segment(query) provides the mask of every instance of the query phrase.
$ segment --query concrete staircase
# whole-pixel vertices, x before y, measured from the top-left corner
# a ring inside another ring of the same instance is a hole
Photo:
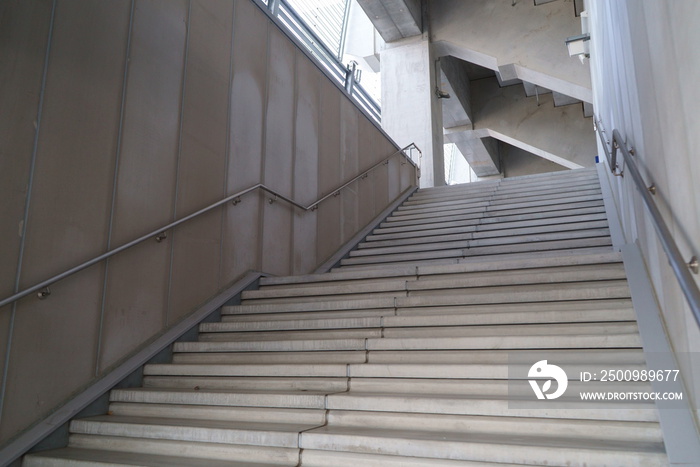
[[[584,169],[569,172],[420,190],[386,220],[337,268],[326,274],[265,278],[259,290],[244,292],[242,305],[223,308],[221,322],[201,324],[199,341],[175,343],[173,363],[146,365],[142,388],[112,390],[110,414],[72,421],[69,448],[25,456],[24,466],[138,465],[143,466],[510,466],[515,465],[604,466],[647,466],[668,465],[655,408],[603,410],[582,406],[549,410],[508,408],[508,354],[519,351],[553,349],[572,361],[645,363],[620,255],[612,251],[596,170]]]

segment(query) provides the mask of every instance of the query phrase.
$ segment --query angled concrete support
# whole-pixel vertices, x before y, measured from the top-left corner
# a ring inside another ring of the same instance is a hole
[[[464,130],[465,127],[445,128],[445,140],[455,144],[467,161],[474,172],[479,177],[485,177],[499,174],[500,170],[498,150],[498,145],[496,140],[488,136],[484,137],[480,137],[478,132]]]
[[[442,57],[439,59],[441,71],[440,91],[449,94],[449,98],[442,99],[442,105],[443,123],[445,128],[450,128],[465,125],[471,125],[472,121],[471,110],[470,81],[466,71],[463,66],[463,62],[453,57]]]
[[[591,120],[583,118],[580,106],[569,106],[555,107],[552,94],[540,95],[538,99],[526,97],[521,86],[500,87],[495,78],[472,81],[472,101],[473,129],[462,127],[462,131],[473,131],[478,138],[491,136],[568,168],[592,167],[597,153],[595,137]]]

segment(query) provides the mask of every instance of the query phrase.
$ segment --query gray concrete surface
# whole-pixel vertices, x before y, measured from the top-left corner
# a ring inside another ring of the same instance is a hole
[[[161,0],[136,3],[132,13],[130,1],[97,2],[78,0],[58,3],[52,18],[51,2],[4,2],[0,10],[0,73],[0,105],[9,111],[0,114],[0,244],[0,295],[11,296],[16,284],[23,289],[229,195],[261,182],[302,203],[310,203],[398,149],[270,20],[254,2]],[[161,242],[148,242],[51,286],[51,298],[41,301],[32,296],[0,310],[0,398],[4,397],[0,422],[0,444],[51,411],[61,402],[250,269],[286,274],[310,273],[416,180],[413,167],[397,158],[306,215],[256,193],[175,229]]]
[[[569,57],[564,41],[567,37],[581,34],[581,24],[569,2],[559,1],[537,6],[528,1],[517,1],[513,7],[509,1],[501,0],[468,1],[458,0],[428,0],[429,8],[431,39],[435,44],[437,56],[451,55],[501,73],[503,81],[518,79],[547,88],[586,102],[592,102],[591,83],[587,64],[583,64],[576,58]]]
[[[700,143],[700,119],[693,103],[700,102],[700,90],[690,76],[700,75],[700,60],[695,46],[700,38],[700,31],[694,26],[700,16],[700,3],[690,0],[630,1],[618,2],[587,2],[591,27],[591,65],[595,111],[609,135],[613,128],[617,128],[633,149],[642,173],[649,184],[654,183],[657,188],[656,201],[684,257],[700,254],[700,165],[697,154]],[[631,180],[627,177],[610,177],[627,243],[639,243],[663,316],[664,325],[675,353],[700,352],[700,329],[689,311],[650,221]],[[700,378],[682,358],[680,362],[687,383],[695,388],[700,387]],[[696,414],[696,421],[700,421],[699,400],[691,400]]]
[[[419,35],[423,32],[422,11],[421,0],[357,0],[357,2],[362,8],[372,22],[375,28],[386,42],[390,42]]]

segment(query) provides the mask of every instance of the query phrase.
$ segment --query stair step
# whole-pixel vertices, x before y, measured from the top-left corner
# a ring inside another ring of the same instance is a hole
[[[516,235],[507,237],[485,238],[466,239],[455,241],[447,241],[447,239],[439,239],[435,241],[424,241],[411,243],[369,248],[361,248],[351,252],[350,257],[416,252],[423,251],[435,251],[443,249],[452,249],[473,248],[485,246],[501,246],[517,244],[588,238],[605,237],[611,235],[608,228],[582,230],[559,232],[547,232],[524,235]]]
[[[341,377],[277,376],[279,377],[269,376],[202,376],[175,375],[171,376],[149,376],[144,378],[143,387],[165,389],[169,388],[178,389],[213,390],[238,391],[292,391],[338,392],[347,390],[347,378]],[[266,367],[262,366],[258,371],[261,375]],[[198,365],[220,366],[224,364],[205,364]]]
[[[532,220],[573,215],[594,214],[604,212],[604,204],[602,200],[595,200],[553,205],[503,209],[504,210],[488,210],[473,213],[433,216],[429,216],[418,219],[409,219],[411,220],[389,218],[378,226],[387,233],[394,232],[398,228],[403,228],[403,231],[417,229],[434,229],[445,225],[454,226],[452,223],[460,221],[459,225],[473,225],[489,223],[511,222],[521,220]]]
[[[203,377],[221,378],[235,376],[274,377],[288,377],[292,378],[325,376],[336,377],[335,382],[344,377],[355,378],[462,379],[508,379],[508,363],[461,363],[457,364],[431,363],[366,363],[343,365],[320,364],[266,365],[206,365],[202,364],[192,365],[181,364],[151,365],[147,370],[147,375],[163,377],[160,381],[166,382],[165,377],[175,377],[189,383],[180,389],[187,389],[199,387],[197,381],[204,381]],[[568,364],[567,368],[575,375],[590,368],[590,364],[580,365]],[[643,364],[626,366],[631,370],[642,370],[647,367]],[[230,389],[216,383],[217,387],[207,386],[206,389]],[[332,391],[342,391],[347,390],[346,384],[341,387]],[[221,383],[224,379],[212,380]],[[151,384],[145,387],[156,387]],[[155,378],[150,379],[157,383]],[[258,380],[264,383],[265,379]]]
[[[550,233],[557,233],[595,229],[608,229],[608,224],[606,220],[599,220],[590,222],[574,223],[555,225],[547,225],[521,228],[507,229],[487,229],[477,230],[476,227],[453,233],[441,232],[437,235],[425,235],[417,237],[399,237],[382,239],[375,235],[368,236],[366,240],[358,245],[358,249],[364,249],[393,246],[398,245],[409,245],[419,243],[445,242],[502,237],[509,238],[526,235]]]
[[[391,293],[387,292],[372,294],[365,294],[380,300],[384,299],[387,307],[398,307],[406,304],[405,300],[435,295],[444,297],[459,296],[459,302],[449,303],[437,301],[436,304],[449,304],[495,303],[494,300],[506,303],[517,301],[579,300],[630,297],[626,281],[611,279],[604,281],[581,281],[557,283],[511,283],[505,279],[502,284],[491,285],[488,280],[473,287],[464,287],[464,282],[448,280],[442,288],[440,281],[423,281],[411,282],[402,290]],[[328,304],[328,311],[339,306],[350,306],[354,303],[362,303],[366,301],[357,299],[358,294],[329,294],[303,297],[292,296],[255,299],[245,299],[239,307],[226,308],[227,313],[234,310],[245,310],[248,305],[268,305],[281,307],[294,306],[300,303],[310,305],[318,303]],[[336,303],[342,300],[346,305]]]
[[[324,410],[308,409],[293,409],[254,407],[234,407],[190,405],[112,402],[109,407],[110,411],[114,416],[127,417],[142,417],[171,418],[183,420],[215,420],[223,422],[260,423],[277,423],[289,425],[303,425],[320,426],[326,423],[326,414]]]
[[[514,253],[528,253],[534,256],[535,252],[606,246],[611,246],[610,236],[605,236],[579,239],[561,240],[554,240],[546,242],[538,242],[516,243],[503,245],[466,247],[422,252],[398,253],[380,255],[352,256],[341,261],[342,266],[383,263],[396,263],[427,260],[438,258],[459,258],[509,254]]]
[[[662,442],[660,426],[654,422],[633,422],[573,419],[532,418],[512,416],[461,416],[423,413],[377,412],[331,410],[328,414],[327,426],[353,428],[371,427],[374,429],[405,430],[409,427],[419,427],[420,431],[431,432],[461,433],[467,436],[482,434],[504,435],[517,437],[525,435],[536,436],[548,436],[574,439],[578,438],[657,443]]]
[[[163,455],[105,450],[74,448],[64,448],[56,450],[46,451],[26,456],[23,461],[23,467],[87,467],[91,466],[110,467],[124,466],[141,467],[269,467],[277,467],[281,465],[297,465],[290,463],[281,464],[241,462],[234,462],[227,460],[221,460],[186,457],[171,455]]]
[[[421,208],[434,204],[456,201],[477,202],[492,201],[500,199],[514,199],[532,197],[549,197],[553,198],[586,192],[600,189],[600,184],[597,180],[581,180],[568,183],[561,183],[541,188],[530,185],[508,186],[504,185],[495,189],[462,191],[458,190],[452,190],[441,193],[417,193],[404,203],[397,211]]]
[[[453,202],[457,204],[470,201],[481,202],[498,197],[502,198],[507,197],[513,198],[523,196],[532,196],[569,194],[573,191],[580,191],[600,189],[599,180],[595,179],[583,179],[567,183],[565,182],[549,185],[542,188],[530,185],[508,186],[504,185],[496,189],[476,190],[472,189],[468,190],[453,189],[439,193],[426,193],[419,191],[398,208],[397,212],[419,209],[432,203],[443,203],[448,204]]]
[[[597,200],[602,199],[600,186],[573,191],[570,187],[563,188],[560,192],[502,194],[498,193],[478,198],[441,198],[418,204],[409,205],[406,209],[394,212],[389,219],[402,219],[419,218],[429,215],[446,215],[451,213],[488,211],[508,209],[518,206],[526,207],[545,206]]]
[[[480,262],[472,260],[468,263],[433,266],[428,265],[416,267],[405,266],[377,269],[370,273],[337,268],[335,272],[294,276],[265,277],[261,279],[261,285],[266,289],[276,286],[285,288],[291,286],[308,287],[311,283],[358,280],[371,280],[388,277],[414,278],[418,275],[422,276],[437,274],[463,273],[485,271],[498,271],[560,266],[578,266],[605,263],[621,263],[622,257],[620,253],[609,250],[602,253],[583,255],[564,255],[558,254],[554,256],[538,255],[526,260],[502,261],[486,261]]]
[[[312,296],[355,293],[361,290],[367,293],[374,292],[417,290],[447,288],[468,288],[484,286],[529,284],[555,282],[559,283],[619,279],[625,279],[624,267],[618,263],[610,264],[596,264],[542,268],[533,268],[525,270],[507,270],[452,273],[425,275],[420,275],[420,281],[415,277],[398,280],[384,279],[371,279],[367,281],[347,280],[337,280],[332,282],[312,283],[306,286],[299,285],[270,287],[264,286],[260,290],[249,291],[244,294],[244,300],[272,298]],[[199,328],[204,330],[213,323],[208,323]],[[353,325],[349,322],[349,327],[365,327],[365,325]],[[369,317],[365,321],[372,321]]]
[[[162,376],[256,376],[285,377],[347,377],[349,370],[349,366],[344,364],[293,364],[289,365],[269,364],[238,365],[234,364],[223,365],[207,364],[151,364],[144,367],[144,376],[151,376],[155,375]]]
[[[217,460],[232,463],[226,465],[250,465],[254,467],[270,465],[280,466],[297,466],[299,458],[299,448],[291,448],[263,446],[229,444],[214,442],[198,442],[140,438],[74,434],[70,436],[69,447],[80,449],[103,450],[131,453],[137,456],[142,455],[148,455],[180,457],[184,460],[197,459]]]
[[[326,339],[344,339],[367,338],[381,338],[382,334],[382,328],[361,328],[357,329],[318,329],[287,331],[288,330],[278,331],[234,332],[221,331],[217,332],[200,334],[199,340],[203,342],[222,341],[234,340],[239,342],[252,341],[279,340],[282,334],[286,340],[302,340],[319,338]]]
[[[215,420],[183,419],[147,417],[129,417],[106,415],[74,420],[71,422],[70,433],[105,436],[197,442],[214,442],[224,444],[234,444],[296,448],[298,444],[298,433],[317,427],[319,424],[295,424],[248,422],[238,422]]]
[[[364,428],[345,428],[326,427],[301,434],[301,443],[304,449],[359,452],[366,453],[443,458],[473,461],[547,465],[562,465],[588,467],[594,465],[668,465],[662,443],[633,443],[604,440],[574,440],[551,437],[524,436],[516,439],[507,436],[485,435],[473,435],[467,440],[459,434],[420,432],[404,430],[375,430]]]
[[[439,459],[408,456],[398,456],[375,454],[369,454],[353,452],[324,451],[304,449],[301,455],[302,465],[306,467],[355,467],[359,466],[366,467],[515,467],[516,464],[474,462],[470,461]]]
[[[501,379],[467,379],[445,378],[413,378],[397,376],[389,378],[368,376],[366,377],[355,377],[350,380],[350,393],[354,394],[369,393],[389,395],[450,395],[458,397],[487,397],[506,398],[517,393],[522,397],[532,397],[531,388],[526,384],[519,389],[509,388],[509,382]],[[582,383],[572,379],[569,383],[567,390],[575,394],[581,391],[592,391],[605,392],[611,387],[605,383],[596,382]],[[652,386],[648,383],[627,383],[620,386],[620,390],[639,391],[650,391]]]
[[[399,394],[349,392],[328,395],[327,409],[331,410],[410,413],[503,417],[542,418],[551,419],[588,420],[641,422],[658,422],[658,415],[653,402],[635,404],[628,408],[601,409],[599,404],[570,400],[556,407],[545,410],[540,407],[514,409],[509,406],[512,402],[509,398],[489,395],[433,394]],[[530,400],[529,393],[526,399]]]
[[[492,202],[488,206],[476,207],[458,207],[448,210],[439,211],[427,210],[423,212],[412,214],[395,215],[389,216],[382,225],[405,225],[411,222],[421,222],[434,219],[443,219],[447,217],[458,216],[464,218],[478,218],[485,214],[492,216],[498,213],[505,215],[513,210],[530,213],[547,212],[569,209],[574,205],[585,203],[593,204],[602,202],[602,198],[599,192],[595,194],[587,195],[574,195],[563,198],[554,199],[547,197],[542,199],[536,198],[519,201],[515,200],[505,200],[501,202]]]
[[[551,258],[575,256],[589,256],[594,255],[607,254],[613,251],[610,244],[601,246],[575,248],[567,248],[559,250],[545,251],[538,251],[536,255],[528,252],[496,254],[478,257],[448,258],[441,258],[425,260],[418,260],[393,263],[392,262],[349,265],[340,266],[332,269],[332,273],[341,271],[348,272],[372,274],[380,270],[399,268],[412,268],[415,270],[420,267],[440,267],[470,264],[505,263],[519,261],[529,261],[537,257],[544,258]]]
[[[477,230],[500,230],[515,227],[531,227],[541,225],[571,222],[571,220],[586,219],[605,219],[605,206],[597,203],[586,207],[561,211],[524,214],[519,216],[512,216],[493,217],[477,219],[470,216],[463,219],[458,219],[454,216],[447,220],[440,220],[440,222],[427,222],[423,224],[410,224],[403,226],[380,224],[379,228],[373,230],[374,235],[382,235],[397,234],[401,233],[419,236],[425,230],[432,232],[439,230],[455,228],[473,228]]]
[[[333,351],[329,352],[295,352],[294,354],[286,353],[265,352],[257,353],[253,352],[237,353],[193,353],[175,352],[173,356],[173,363],[180,364],[191,364],[195,363],[212,364],[261,364],[265,363],[278,364],[306,363],[313,364],[342,363],[361,363],[366,361],[368,354],[364,351]]]
[[[175,349],[180,352],[266,352],[330,351],[365,350],[438,350],[503,349],[529,349],[616,348],[639,348],[641,343],[637,332],[617,334],[585,334],[560,336],[542,335],[534,336],[502,335],[459,337],[432,337],[428,338],[412,337],[325,340],[321,339],[301,340],[277,340],[236,342],[226,341],[198,342],[178,342]]]
[[[232,392],[209,390],[188,390],[145,388],[138,388],[134,389],[122,389],[112,390],[110,397],[110,402],[124,402],[208,406],[289,408],[314,409],[325,409],[326,392],[320,391],[247,391]]]
[[[379,328],[406,327],[434,325],[439,322],[441,326],[452,326],[494,324],[555,323],[621,321],[633,321],[636,317],[632,309],[622,309],[614,311],[606,310],[564,311],[510,312],[484,312],[480,313],[463,310],[457,311],[450,314],[443,314],[439,311],[408,316],[392,316],[352,319],[315,319],[266,321],[234,322],[210,323],[202,326],[201,332],[248,332],[255,333],[260,331],[319,330],[360,327]]]
[[[538,407],[511,409],[512,400],[508,397],[489,394],[399,393],[378,393],[355,391],[333,393],[292,391],[282,392],[265,391],[229,392],[209,390],[165,390],[140,388],[113,390],[111,401],[146,404],[239,407],[357,411],[367,412],[460,415],[476,416],[587,420],[644,422],[658,422],[658,415],[653,402],[629,404],[629,408],[611,408],[601,409],[599,404],[577,401],[572,397],[562,403],[546,410]],[[243,436],[256,436],[246,431],[254,431],[268,424],[261,423],[252,425],[241,424],[241,429],[226,421],[198,421],[206,429],[232,429],[231,433],[222,433],[222,443],[235,438],[237,429],[247,432]],[[168,436],[180,434],[178,423],[187,424],[179,419],[163,419],[162,424],[171,423],[176,426],[170,432],[168,426],[163,428]],[[280,442],[284,442],[287,431],[281,429],[287,424],[274,424],[273,429],[280,432]],[[159,428],[153,428],[151,437],[161,436]],[[206,435],[199,433],[181,435],[190,438]],[[529,401],[533,396],[527,392],[523,399]],[[145,422],[152,419],[144,417]],[[113,430],[127,429],[118,427]]]

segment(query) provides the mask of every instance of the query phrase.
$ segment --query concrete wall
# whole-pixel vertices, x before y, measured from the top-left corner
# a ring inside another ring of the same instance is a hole
[[[501,158],[504,173],[504,177],[513,177],[546,173],[567,170],[567,168],[528,152],[520,148],[501,142],[499,142],[499,151]]]
[[[595,165],[596,141],[592,119],[583,118],[581,104],[554,107],[551,93],[539,96],[539,106],[535,97],[526,97],[523,86],[514,86],[500,87],[496,78],[486,78],[471,82],[473,127],[475,135],[482,137],[490,136],[530,152],[550,161],[568,168],[589,167]],[[458,131],[455,128],[447,131]]]
[[[696,26],[700,13],[700,2],[693,0],[626,0],[617,2],[589,1],[587,7],[591,16],[591,60],[595,111],[608,131],[617,128],[635,151],[637,161],[646,180],[657,185],[656,201],[685,259],[700,254],[700,161],[697,149],[700,145],[700,117],[697,111],[700,93],[696,78],[700,73],[700,57],[695,46],[700,39],[700,31]],[[700,351],[700,331],[688,308],[644,207],[629,177],[615,177],[613,183],[627,242],[636,242],[640,245],[661,307],[668,334],[676,353]],[[694,374],[695,388],[700,382],[700,375]],[[686,367],[685,376],[691,376],[690,370]],[[700,401],[694,400],[696,410]]]
[[[0,294],[3,298],[259,181],[302,203],[309,203],[398,149],[274,24],[253,2],[226,0],[8,0],[0,3],[0,204]],[[53,285],[51,296],[42,302],[32,295],[0,310],[0,368],[2,372],[0,442],[7,440],[123,359],[128,354],[252,268],[276,274],[309,273],[415,181],[414,167],[397,158],[307,214],[280,202],[269,204],[261,194],[247,195],[238,206],[227,205],[171,231],[161,244],[151,240]]]
[[[588,65],[568,56],[565,39],[581,33],[580,19],[575,16],[572,3],[568,1],[558,1],[536,6],[533,1],[518,0],[513,7],[512,0],[428,0],[431,38],[438,56],[451,55],[501,73],[504,80],[521,79],[587,102],[591,102],[591,86]]]

